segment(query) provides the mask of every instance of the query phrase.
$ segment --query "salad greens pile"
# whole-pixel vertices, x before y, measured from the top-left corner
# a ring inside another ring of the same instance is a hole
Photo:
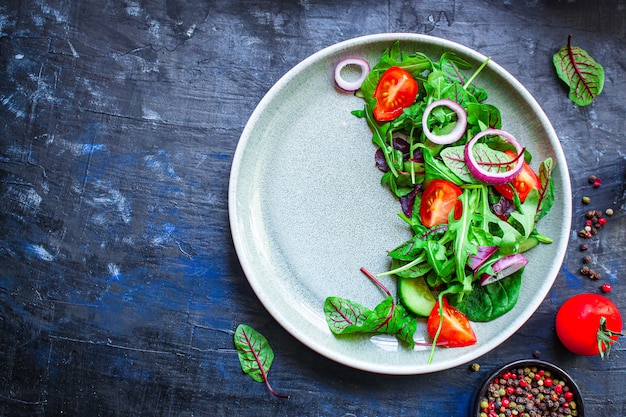
[[[511,310],[518,300],[524,263],[511,268],[503,259],[510,259],[539,244],[551,243],[551,239],[537,230],[537,222],[547,214],[554,202],[554,186],[551,177],[553,162],[550,157],[540,163],[536,175],[538,182],[531,190],[523,195],[511,184],[506,185],[510,194],[508,199],[487,181],[475,177],[468,168],[464,154],[467,144],[474,136],[488,129],[502,129],[502,116],[498,108],[486,102],[488,95],[486,90],[473,84],[488,62],[488,58],[469,78],[463,72],[472,68],[470,64],[451,52],[444,52],[436,62],[421,52],[406,54],[396,41],[373,67],[355,94],[365,101],[364,108],[351,112],[354,116],[365,119],[373,134],[372,140],[376,147],[376,164],[382,172],[381,182],[400,201],[401,209],[398,215],[405,221],[412,232],[412,237],[388,252],[391,262],[390,269],[377,276],[394,275],[399,279],[423,279],[440,303],[444,297],[472,321],[490,321]],[[418,82],[419,90],[415,101],[393,120],[381,121],[376,118],[374,110],[379,100],[375,95],[382,76],[391,67],[398,67],[408,72]],[[444,180],[460,188],[461,213],[456,209],[449,213],[447,222],[428,227],[423,224],[420,214],[424,189],[435,180]],[[489,134],[470,149],[477,161],[495,171],[506,171],[511,166],[499,165],[498,161],[512,162],[507,152],[517,152],[510,142],[495,134]],[[426,138],[423,121],[433,134],[444,135],[452,131],[458,122],[457,114],[444,106],[437,107],[423,120],[426,106],[440,99],[448,99],[459,104],[467,114],[467,128],[459,140],[451,144],[437,144]],[[350,307],[351,301],[328,297],[325,307],[327,321],[334,334],[341,334],[331,318],[341,312],[341,302]],[[349,331],[371,331],[370,327],[353,324]],[[527,166],[531,163],[531,154],[524,149],[522,155]]]

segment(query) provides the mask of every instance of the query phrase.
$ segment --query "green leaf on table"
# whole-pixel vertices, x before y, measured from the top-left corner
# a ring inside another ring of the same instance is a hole
[[[243,372],[247,374],[254,380],[258,382],[264,382],[271,393],[276,396],[282,398],[289,398],[286,396],[277,394],[270,385],[268,379],[268,373],[273,362],[274,358],[274,353],[267,340],[263,335],[248,325],[244,324],[240,324],[237,328],[234,335],[234,343],[236,348]]]
[[[586,51],[579,47],[571,45],[571,34],[568,38],[568,44],[562,47],[558,52],[553,55],[553,61],[557,74],[570,88],[568,96],[572,102],[580,106],[587,106],[601,93],[604,83],[604,68],[592,58]]]

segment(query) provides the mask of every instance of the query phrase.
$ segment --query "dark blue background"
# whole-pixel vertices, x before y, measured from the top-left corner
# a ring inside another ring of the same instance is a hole
[[[624,233],[625,177],[626,5],[620,0],[580,1],[377,1],[111,0],[4,0],[0,9],[0,416],[182,416],[213,415],[288,416],[465,416],[474,392],[489,372],[507,361],[532,357],[533,350],[570,372],[584,391],[589,416],[626,416],[624,349],[619,343],[608,360],[575,356],[564,349],[554,334],[554,317],[560,304],[579,292],[598,292],[600,283],[609,282],[615,289],[609,296],[626,312]],[[434,374],[403,377],[373,375],[344,367],[315,354],[284,331],[261,306],[242,273],[230,237],[227,208],[228,175],[240,133],[258,101],[281,76],[301,60],[327,46],[356,36],[384,32],[426,33],[459,42],[493,58],[527,87],[549,116],[561,140],[571,172],[575,204],[569,250],[552,291],[529,322],[501,346],[478,360],[482,369],[474,373],[465,366]],[[550,59],[572,33],[574,42],[603,64],[606,72],[605,90],[590,107],[580,108],[570,103]],[[277,356],[269,376],[274,389],[292,397],[280,400],[242,373],[231,337],[239,323],[248,323],[267,336]],[[603,275],[598,283],[581,276],[580,230],[586,209],[615,209],[606,227],[589,242],[594,268]],[[605,182],[596,190],[586,180],[593,173]],[[581,204],[583,194],[593,198],[589,207]]]

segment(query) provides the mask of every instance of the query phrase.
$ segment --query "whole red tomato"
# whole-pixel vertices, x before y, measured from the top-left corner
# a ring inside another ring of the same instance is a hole
[[[576,295],[567,300],[559,309],[556,316],[556,331],[558,337],[566,348],[574,353],[585,356],[602,355],[609,354],[611,345],[621,336],[623,322],[620,312],[613,302],[606,297],[596,294],[585,294]]]

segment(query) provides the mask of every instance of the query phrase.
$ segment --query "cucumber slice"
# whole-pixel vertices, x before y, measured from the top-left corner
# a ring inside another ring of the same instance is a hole
[[[433,307],[435,306],[436,301],[423,277],[418,277],[414,278],[398,278],[397,284],[398,290],[398,296],[401,303],[411,312],[417,315],[425,317],[429,316]]]

